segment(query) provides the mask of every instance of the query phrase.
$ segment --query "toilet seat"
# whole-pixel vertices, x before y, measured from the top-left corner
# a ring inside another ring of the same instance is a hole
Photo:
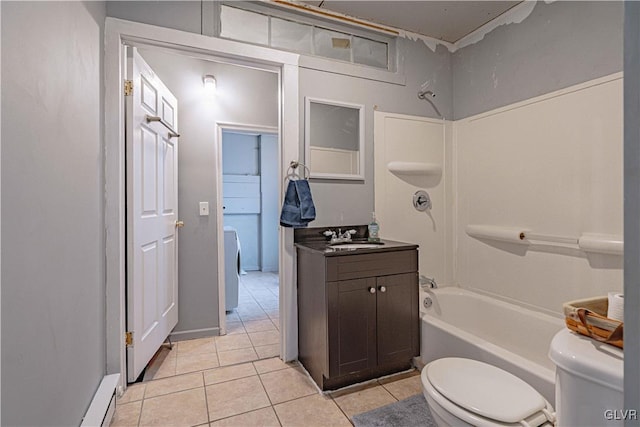
[[[445,410],[449,414],[474,426],[504,426],[525,425],[538,426],[554,419],[552,406],[531,386],[517,377],[499,368],[475,360],[459,358],[443,358],[430,363],[423,369],[422,380],[426,398],[430,406],[434,403],[441,408],[431,408],[437,411]]]

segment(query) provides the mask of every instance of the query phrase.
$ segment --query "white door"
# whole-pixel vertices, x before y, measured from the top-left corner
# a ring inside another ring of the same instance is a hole
[[[178,148],[177,121],[177,100],[138,53],[135,48],[127,48],[127,79],[133,83],[133,91],[126,98],[127,233],[127,331],[132,333],[131,343],[127,348],[127,375],[130,382],[136,379],[175,326],[178,320],[177,245],[177,170]]]

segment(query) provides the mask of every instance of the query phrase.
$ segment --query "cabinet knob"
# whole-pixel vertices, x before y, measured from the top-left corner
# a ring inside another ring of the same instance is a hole
[[[384,293],[385,291],[386,293],[386,288],[385,286],[381,286],[380,285],[379,290]]]
[[[371,294],[375,294],[376,292],[376,291],[375,287],[369,287],[369,291]]]

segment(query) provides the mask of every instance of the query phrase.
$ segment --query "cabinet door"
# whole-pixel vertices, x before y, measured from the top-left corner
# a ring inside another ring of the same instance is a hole
[[[375,367],[377,362],[376,351],[376,299],[377,291],[375,278],[366,278],[332,282],[328,283],[329,314],[328,318],[329,338],[329,376],[334,377],[348,374]]]
[[[376,278],[377,294],[377,334],[378,364],[406,361],[419,353],[419,325],[418,288],[417,273],[408,273],[381,277]]]

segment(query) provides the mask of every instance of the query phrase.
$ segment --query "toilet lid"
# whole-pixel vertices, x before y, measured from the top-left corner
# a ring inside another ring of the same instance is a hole
[[[463,408],[476,414],[490,419],[507,423],[516,423],[540,411],[546,406],[546,402],[538,392],[521,379],[503,370],[491,365],[470,359],[458,358],[442,358],[427,365],[427,379],[439,393],[452,402]]]

